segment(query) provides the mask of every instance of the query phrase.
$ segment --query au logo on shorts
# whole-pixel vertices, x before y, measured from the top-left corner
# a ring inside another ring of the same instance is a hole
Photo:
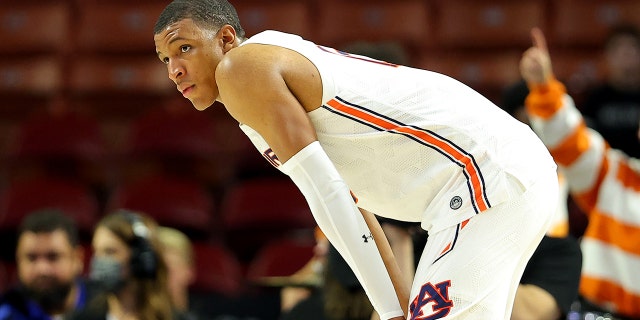
[[[454,196],[450,201],[450,208],[454,210],[455,210],[459,209],[462,205],[462,198],[459,196]]]
[[[410,320],[433,320],[443,318],[449,314],[454,305],[452,300],[449,297],[448,291],[451,284],[450,279],[436,284],[435,285],[430,282],[423,285],[420,290],[419,294],[415,297],[410,306]]]

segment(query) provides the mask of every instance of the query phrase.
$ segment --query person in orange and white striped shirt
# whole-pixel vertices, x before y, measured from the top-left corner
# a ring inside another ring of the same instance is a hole
[[[617,318],[640,319],[640,277],[636,274],[640,268],[640,160],[629,157],[619,150],[610,148],[600,134],[586,126],[584,119],[568,94],[563,84],[554,78],[551,62],[544,36],[540,30],[533,29],[533,46],[525,52],[520,63],[520,70],[530,89],[526,102],[526,107],[533,127],[550,151],[555,160],[566,175],[571,194],[583,211],[587,213],[589,222],[581,242],[583,261],[580,289],[580,294],[585,303],[594,310],[612,313]]]

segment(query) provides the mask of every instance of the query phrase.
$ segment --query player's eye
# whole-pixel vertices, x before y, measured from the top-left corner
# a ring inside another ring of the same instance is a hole
[[[182,45],[180,48],[181,52],[184,53],[189,51],[191,47],[192,46],[186,45]]]
[[[169,62],[169,58],[166,57],[161,59],[163,63],[168,64]]]

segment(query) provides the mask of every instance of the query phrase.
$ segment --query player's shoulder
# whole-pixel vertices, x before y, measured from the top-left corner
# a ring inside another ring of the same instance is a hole
[[[247,43],[247,44],[231,49],[224,57],[216,69],[216,78],[221,79],[240,76],[244,77],[259,78],[264,76],[271,78],[290,68],[291,61],[296,53],[285,48],[276,45]]]

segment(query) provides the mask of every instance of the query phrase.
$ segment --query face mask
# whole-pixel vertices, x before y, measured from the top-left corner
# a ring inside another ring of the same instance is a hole
[[[122,264],[113,258],[103,257],[93,257],[91,262],[89,276],[90,279],[96,281],[102,285],[105,290],[112,292],[120,288],[124,283],[122,272]]]

